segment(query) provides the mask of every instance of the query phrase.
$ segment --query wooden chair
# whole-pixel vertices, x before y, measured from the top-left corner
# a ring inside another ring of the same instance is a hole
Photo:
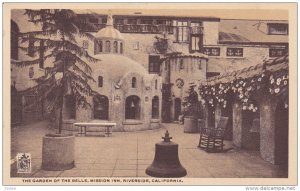
[[[208,152],[222,152],[224,144],[223,145],[224,136],[226,128],[228,121],[229,118],[227,117],[221,117],[218,123],[217,127],[210,127],[208,128],[204,127],[200,128],[200,138],[199,142],[198,147],[207,151]]]

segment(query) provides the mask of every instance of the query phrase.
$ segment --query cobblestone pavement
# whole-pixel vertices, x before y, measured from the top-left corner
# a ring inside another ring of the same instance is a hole
[[[287,172],[279,166],[273,165],[261,159],[258,151],[251,151],[239,150],[231,147],[231,142],[226,141],[225,146],[228,151],[223,153],[208,153],[197,148],[199,138],[199,134],[191,134],[183,133],[183,126],[174,123],[168,124],[163,124],[162,128],[154,130],[135,132],[113,132],[112,137],[104,137],[99,135],[102,133],[90,133],[88,137],[75,137],[75,168],[63,171],[45,171],[41,169],[42,137],[47,133],[55,131],[47,127],[48,122],[44,121],[36,123],[12,128],[12,137],[11,160],[12,158],[11,173],[11,177],[146,177],[145,170],[153,161],[155,150],[155,143],[159,142],[167,128],[175,143],[179,143],[179,156],[181,163],[187,170],[187,177],[208,178],[246,178],[287,177]],[[16,162],[12,162],[16,155],[21,152],[31,153],[32,159],[32,172],[27,174],[16,173]]]

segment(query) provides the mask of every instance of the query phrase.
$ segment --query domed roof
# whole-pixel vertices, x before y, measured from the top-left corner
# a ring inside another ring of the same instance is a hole
[[[106,74],[108,74],[112,81],[116,82],[114,83],[119,83],[122,79],[124,77],[128,74],[131,73],[137,73],[143,76],[144,78],[147,77],[148,73],[147,71],[142,65],[127,57],[122,55],[110,54],[98,54],[100,55],[95,55],[94,57],[101,60],[98,64],[97,62],[97,68],[101,69],[99,70],[104,70]]]
[[[98,31],[95,35],[96,38],[106,39],[110,39],[123,40],[123,38],[120,32],[112,26],[106,26],[106,27]]]
[[[111,15],[108,15],[106,27],[102,29],[99,30],[95,35],[96,38],[109,39],[123,40],[123,38],[121,34],[118,30],[114,28],[113,24],[113,20]]]

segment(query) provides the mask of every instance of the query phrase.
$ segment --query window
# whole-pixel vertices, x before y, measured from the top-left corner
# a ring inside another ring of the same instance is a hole
[[[40,41],[39,54],[40,61],[39,64],[39,68],[44,68],[44,55],[45,51],[44,40],[42,40]]]
[[[107,53],[111,52],[111,46],[110,41],[106,41],[105,44],[106,48],[106,52],[109,52]]]
[[[155,80],[155,88],[157,91],[158,84],[157,80]]]
[[[152,100],[152,118],[157,119],[159,118],[159,100],[158,96],[154,96]]]
[[[113,53],[117,53],[118,51],[118,42],[116,41],[114,41],[113,46]]]
[[[184,66],[183,59],[180,59],[180,69],[184,69]]]
[[[186,21],[177,21],[177,23],[176,38],[177,42],[188,42],[189,40],[189,31],[188,22]]]
[[[284,55],[288,52],[287,49],[283,48],[271,48],[273,49],[269,49],[269,57],[279,57]]]
[[[160,56],[158,55],[149,55],[149,73],[159,73],[160,71]]]
[[[28,47],[28,54],[30,57],[34,57],[34,52],[35,54],[34,50],[35,46],[34,48],[34,39],[33,35],[31,35],[29,36]]]
[[[93,115],[94,113],[94,119],[108,120],[109,112],[109,102],[107,97],[102,95],[97,95],[99,96],[94,96],[93,99],[94,110]]]
[[[134,50],[138,50],[139,48],[139,42],[134,42],[133,44],[133,48]]]
[[[11,21],[11,59],[18,60],[18,43],[19,29],[17,25],[14,21]]]
[[[288,24],[282,23],[268,23],[268,33],[271,35],[288,35]]]
[[[87,40],[83,40],[82,44],[83,42],[82,47],[82,48],[87,49],[88,49],[89,43]]]
[[[203,53],[209,56],[220,56],[220,48],[218,47],[204,47],[203,49]]]
[[[102,76],[98,76],[98,87],[103,87],[103,77]]]
[[[136,25],[137,23],[137,19],[135,19],[131,18],[133,19],[128,19],[127,24],[131,24]]]
[[[99,19],[97,18],[89,18],[89,22],[92,23],[93,23],[97,24],[99,21]]]
[[[201,60],[199,60],[198,67],[199,70],[203,69],[202,68],[202,64]]]
[[[140,98],[137,96],[134,95],[127,97],[125,103],[125,119],[140,119],[140,109],[141,111],[140,104]]]
[[[68,119],[75,119],[76,117],[76,100],[74,96],[70,95],[66,95],[65,98],[65,118]]]
[[[29,69],[29,78],[33,78],[34,74],[34,69],[35,68],[31,67]]]
[[[154,22],[153,21],[152,19],[141,19],[141,23],[139,24],[146,24],[150,25]]]
[[[225,54],[229,57],[243,57],[243,48],[227,48],[227,53]]]
[[[123,43],[121,41],[120,46],[120,54],[123,54]]]
[[[203,36],[202,34],[200,35],[191,35],[190,49],[192,53],[193,52],[195,51],[200,52],[202,50],[203,44]]]
[[[132,88],[136,88],[137,86],[137,84],[136,77],[133,77],[132,80]]]
[[[115,24],[118,25],[123,25],[124,23],[124,19],[123,19],[118,18],[114,20]]]
[[[95,55],[100,53],[103,52],[103,48],[102,41],[98,40],[95,40],[94,43],[94,53]]]

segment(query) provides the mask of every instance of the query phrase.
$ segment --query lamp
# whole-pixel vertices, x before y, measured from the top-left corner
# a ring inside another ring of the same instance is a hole
[[[103,105],[100,101],[99,104],[97,106],[96,110],[103,111],[104,109]]]

